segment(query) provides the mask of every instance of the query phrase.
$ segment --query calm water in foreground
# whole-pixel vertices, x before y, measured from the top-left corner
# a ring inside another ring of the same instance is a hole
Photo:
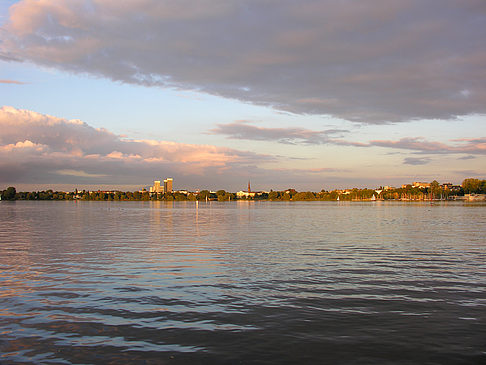
[[[217,203],[107,202],[0,202],[0,363],[95,364],[299,363],[340,364],[486,364],[486,204],[367,202],[252,203],[240,202]]]

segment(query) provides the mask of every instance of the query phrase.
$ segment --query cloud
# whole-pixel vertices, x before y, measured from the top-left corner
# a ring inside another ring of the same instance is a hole
[[[28,61],[73,72],[90,74],[128,83],[193,90],[273,107],[280,110],[306,114],[327,114],[362,123],[382,123],[424,118],[449,118],[474,113],[486,113],[486,74],[483,69],[486,62],[486,6],[484,0],[433,0],[429,1],[371,0],[366,2],[319,0],[288,1],[232,0],[147,0],[107,1],[60,0],[55,2],[44,0],[23,0],[10,7],[10,16],[2,29],[0,59]]]
[[[464,139],[458,140],[454,140],[455,144],[452,145],[439,142],[428,141],[419,137],[409,138],[403,138],[397,141],[383,140],[375,140],[370,142],[369,145],[389,148],[410,150],[428,154],[451,154],[464,153],[472,155],[473,154],[477,154],[481,155],[486,154],[486,138]]]
[[[226,124],[217,124],[216,128],[210,130],[209,133],[225,135],[232,139],[237,139],[261,141],[272,141],[285,144],[302,144],[317,145],[321,144],[345,146],[364,147],[381,147],[414,151],[425,154],[458,154],[466,153],[470,156],[476,154],[486,154],[486,138],[467,138],[451,140],[452,144],[430,141],[420,137],[407,137],[396,141],[390,140],[373,140],[367,143],[351,141],[342,138],[342,135],[350,132],[349,130],[339,129],[331,129],[320,131],[316,131],[297,127],[283,128],[269,128],[252,125],[247,121],[235,121],[237,122]],[[429,161],[424,158],[406,158],[404,163],[414,165],[424,164]]]
[[[285,144],[326,144],[333,143],[340,144],[330,136],[348,133],[348,130],[336,129],[332,129],[321,131],[315,131],[302,128],[268,128],[251,125],[246,121],[238,121],[230,124],[218,124],[216,128],[210,130],[209,133],[225,135],[232,139],[238,139],[264,141],[274,141]]]
[[[0,84],[16,84],[21,85],[26,83],[14,80],[8,80],[2,79],[1,81],[0,79]]]
[[[405,164],[412,165],[423,165],[427,164],[431,162],[431,159],[429,158],[421,158],[407,157],[409,158],[405,158],[403,163]]]
[[[186,144],[167,141],[126,139],[102,128],[94,128],[79,120],[69,120],[26,110],[5,106],[0,109],[0,184],[22,185],[27,191],[31,185],[37,188],[55,186],[63,186],[67,189],[89,187],[93,189],[99,187],[114,188],[126,186],[135,187],[148,186],[153,180],[170,176],[175,178],[176,189],[182,187],[192,189],[212,187],[230,189],[243,189],[249,178],[261,185],[274,188],[285,188],[292,186],[308,189],[309,183],[321,190],[323,181],[347,181],[349,170],[323,166],[317,166],[305,168],[285,168],[280,166],[281,162],[292,160],[292,157],[267,155],[215,146]]]
[[[60,175],[63,175],[80,177],[97,178],[101,177],[105,177],[108,175],[104,174],[94,174],[88,173],[84,171],[80,170],[74,170],[67,169],[63,170],[59,170],[56,172]]]
[[[483,171],[469,170],[457,170],[459,171],[454,171],[455,174],[464,178],[473,177],[479,177],[484,179],[486,176],[484,172],[484,169]]]
[[[337,186],[343,183],[358,185],[365,180],[380,185],[379,177],[355,177],[352,169],[333,166],[331,160],[329,166],[318,159],[311,164],[311,160],[297,168],[285,167],[294,157],[261,154],[218,146],[187,144],[168,141],[133,139],[124,138],[102,128],[95,128],[78,119],[69,120],[26,110],[3,106],[0,110],[0,184],[48,186],[52,185],[76,187],[88,186],[135,187],[148,186],[152,180],[170,176],[175,178],[176,186],[190,189],[211,188],[242,189],[250,178],[262,186],[276,189],[292,187],[309,190],[309,185],[318,190],[325,184]],[[428,141],[421,138],[406,138],[396,141],[374,141],[360,144],[361,147],[380,147],[410,151],[423,154],[465,154],[469,156],[485,155],[485,138],[459,139],[448,144]],[[290,139],[292,143],[303,143],[307,140],[322,139],[319,143],[351,143],[333,138],[344,130],[327,130],[328,135],[322,132],[296,128],[263,128],[236,121],[235,126],[250,126],[248,138],[277,141]],[[403,163],[410,165],[420,165],[431,161],[429,157],[407,157]]]
[[[317,175],[336,174],[350,171],[346,169],[330,168],[276,168],[272,170],[275,173],[279,173],[287,175],[291,174],[295,176],[310,175]]]
[[[475,157],[477,156],[467,155],[465,156],[460,157],[457,159],[462,160],[469,160],[477,158]]]
[[[79,120],[69,120],[11,107],[1,107],[0,115],[0,182],[47,183],[93,183],[119,185],[133,184],[142,185],[149,184],[153,179],[168,176],[177,176],[180,180],[197,187],[197,180],[223,176],[230,171],[232,175],[238,175],[239,168],[259,163],[276,161],[276,157],[209,145],[201,145],[185,144],[167,141],[124,139],[102,128],[96,129]]]

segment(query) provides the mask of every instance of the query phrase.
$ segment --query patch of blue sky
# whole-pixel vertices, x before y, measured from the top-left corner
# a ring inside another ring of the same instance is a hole
[[[0,26],[3,25],[8,18],[8,10],[12,4],[19,2],[16,0],[0,0]]]
[[[41,69],[28,63],[0,62],[0,79],[20,81],[26,84],[2,84],[0,88],[1,105],[8,105],[68,119],[80,119],[95,127],[102,127],[118,134],[129,134],[136,131],[134,138],[161,138],[170,134],[174,135],[205,131],[214,124],[232,122],[237,115],[245,117],[260,115],[265,108],[246,104],[241,102],[203,94],[191,91],[175,90],[126,84],[105,79],[47,69]]]

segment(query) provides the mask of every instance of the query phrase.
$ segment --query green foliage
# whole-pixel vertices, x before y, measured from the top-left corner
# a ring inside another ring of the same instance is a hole
[[[312,192],[308,191],[309,192],[300,192],[295,194],[292,199],[298,201],[311,201],[316,200],[316,196]]]
[[[181,193],[175,192],[177,193],[173,193],[174,199],[177,201],[183,201],[188,200],[186,195]]]
[[[203,191],[200,191],[197,197],[198,200],[203,200],[210,199],[211,195],[210,191],[206,190],[201,190]]]
[[[279,193],[275,191],[271,191],[268,196],[268,199],[271,200],[278,200],[279,198]]]
[[[2,192],[2,199],[5,200],[15,200],[16,198],[16,191],[15,187],[8,187],[7,189]]]
[[[468,178],[463,181],[462,185],[464,192],[464,193],[469,194],[473,193],[480,194],[486,194],[486,180],[481,180],[473,178]]]

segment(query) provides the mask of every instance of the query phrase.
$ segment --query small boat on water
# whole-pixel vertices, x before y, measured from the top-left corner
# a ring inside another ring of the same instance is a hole
[[[373,195],[371,199],[372,201],[376,201],[376,198],[374,194]]]

